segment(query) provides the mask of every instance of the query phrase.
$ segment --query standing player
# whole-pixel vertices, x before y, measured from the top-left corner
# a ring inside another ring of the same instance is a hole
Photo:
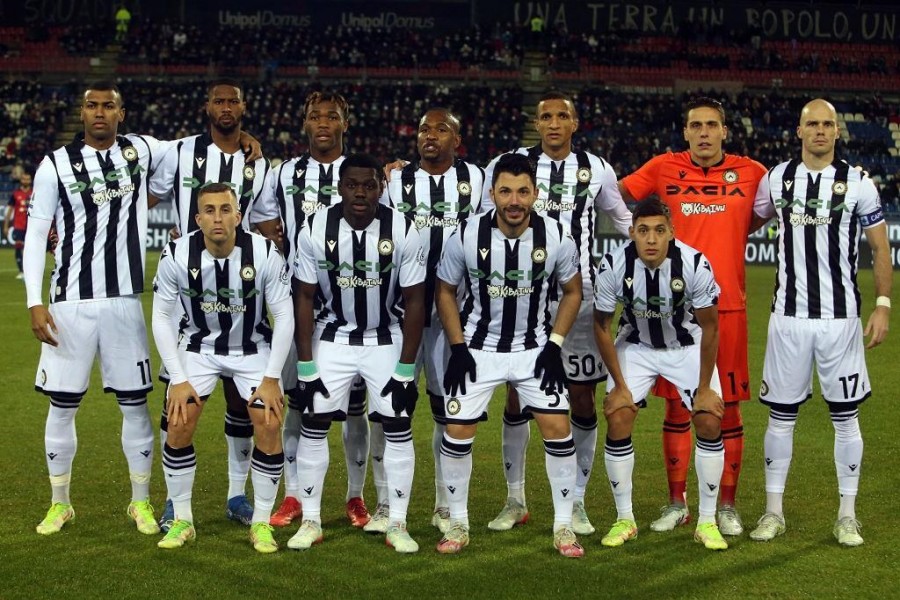
[[[275,220],[282,224],[285,255],[289,265],[294,263],[297,233],[308,216],[341,201],[337,186],[337,173],[343,161],[343,136],[348,127],[349,107],[344,97],[337,93],[316,91],[308,95],[305,102],[303,131],[308,141],[309,151],[300,156],[286,161],[271,172],[251,218],[253,223]],[[365,383],[359,378],[352,383],[349,406],[342,432],[348,478],[346,513],[352,525],[385,532],[388,515],[386,504],[371,517],[363,499],[369,449],[369,425],[365,412]],[[296,458],[301,428],[301,411],[297,397],[296,348],[292,348],[282,376],[290,408],[284,421],[283,440],[286,455],[285,476],[285,499],[272,517],[272,525],[284,527],[302,515]],[[383,474],[384,437],[380,430],[380,424],[372,422],[373,475],[379,494],[386,490]]]
[[[436,548],[440,553],[458,553],[469,543],[468,493],[472,470],[472,449],[478,421],[486,419],[487,407],[496,387],[507,383],[517,389],[522,413],[533,414],[544,439],[546,468],[554,506],[553,543],[562,556],[581,557],[584,553],[571,527],[576,464],[574,443],[570,429],[561,346],[579,311],[582,289],[578,251],[574,240],[559,221],[531,212],[537,194],[533,163],[525,156],[507,153],[494,164],[490,193],[495,209],[463,221],[447,244],[438,269],[437,303],[451,353],[444,380],[447,424],[441,447],[441,464],[450,507],[450,526]],[[562,293],[551,330],[550,295],[559,283]],[[458,288],[464,283],[465,297],[458,302]]]
[[[643,200],[654,193],[668,206],[679,240],[703,253],[712,265],[722,292],[718,307],[720,344],[717,363],[726,410],[721,424],[725,450],[725,464],[720,491],[719,529],[723,535],[741,535],[743,527],[735,507],[735,498],[743,451],[743,428],[739,402],[749,400],[749,381],[744,253],[748,234],[763,224],[752,219],[752,206],[759,181],[766,171],[762,165],[746,157],[726,154],[722,146],[727,134],[724,109],[718,101],[708,98],[697,98],[686,105],[684,135],[689,147],[688,151],[658,155],[619,183],[625,201]],[[650,524],[653,531],[668,531],[691,520],[685,494],[691,446],[690,412],[683,406],[680,391],[661,381],[653,392],[666,398],[666,414],[663,429],[663,447],[669,486],[669,505],[663,509],[661,517]]]
[[[634,211],[631,242],[604,256],[599,265],[594,297],[596,341],[610,375],[604,409],[608,427],[605,449],[606,467],[618,514],[616,522],[601,542],[604,546],[620,546],[637,536],[638,530],[632,510],[632,474],[636,458],[631,437],[639,406],[658,377],[663,376],[677,386],[697,433],[695,460],[700,496],[699,517],[694,537],[708,549],[723,550],[728,547],[716,524],[716,503],[724,462],[721,421],[724,408],[716,368],[718,341],[717,303],[720,291],[709,263],[701,253],[674,239],[669,209],[657,199],[643,201]],[[624,304],[617,340],[613,340],[611,325],[618,302]]]
[[[3,225],[3,237],[8,239],[10,226],[12,226],[13,232],[12,242],[15,246],[15,257],[18,270],[17,279],[23,279],[23,250],[28,214],[28,206],[32,193],[32,176],[27,173],[22,173],[18,188],[14,190],[8,203]]]
[[[291,342],[293,314],[289,290],[289,274],[281,254],[271,241],[241,229],[237,197],[230,184],[213,182],[199,193],[195,221],[201,230],[169,243],[164,249],[154,281],[153,332],[159,352],[170,378],[167,394],[168,435],[163,450],[163,466],[169,495],[174,505],[174,522],[158,546],[167,549],[180,547],[195,538],[191,501],[197,462],[192,438],[205,403],[221,376],[230,376],[248,408],[256,441],[251,457],[254,501],[250,538],[257,552],[270,553],[278,550],[269,520],[276,497],[284,460],[280,434],[283,399],[279,378]],[[178,331],[172,323],[177,303],[184,315]],[[272,312],[275,322],[273,332],[268,325],[267,310]]]
[[[595,405],[596,384],[606,379],[606,370],[601,361],[592,332],[592,304],[590,300],[594,274],[590,266],[596,211],[603,211],[612,219],[617,230],[625,236],[631,223],[631,215],[621,199],[613,169],[604,159],[583,151],[573,152],[571,145],[572,136],[578,126],[578,116],[572,100],[560,92],[549,92],[538,103],[534,125],[541,137],[541,144],[530,148],[519,148],[515,153],[527,155],[537,166],[537,197],[532,210],[558,220],[571,232],[579,251],[583,289],[583,299],[576,323],[562,350],[571,407],[571,421],[579,471],[574,491],[573,530],[581,536],[595,532],[584,509],[584,499],[593,465],[597,438],[597,419]],[[528,519],[524,490],[525,456],[530,435],[528,416],[520,413],[515,392],[510,391],[503,423],[503,455],[509,498],[500,513],[488,526],[495,530],[507,530]],[[486,168],[486,179],[490,180],[499,156]],[[486,207],[490,199],[487,189],[482,197]],[[558,296],[558,290],[551,290],[551,301]]]
[[[416,229],[401,213],[379,203],[385,181],[381,165],[369,155],[348,156],[340,166],[338,187],[343,202],[310,216],[298,234],[294,261],[297,362],[301,409],[310,411],[303,418],[297,462],[304,512],[302,524],[287,545],[293,549],[307,549],[322,540],[321,511],[322,489],[329,461],[327,434],[332,420],[347,413],[351,381],[361,375],[367,385],[370,419],[380,421],[385,435],[384,470],[390,497],[386,543],[401,553],[417,552],[418,545],[407,532],[406,521],[414,468],[411,417],[418,395],[413,373],[424,321],[425,252]],[[315,299],[321,302],[314,315]],[[391,376],[388,366],[396,365]]]
[[[442,384],[448,348],[438,316],[435,302],[436,270],[443,249],[448,238],[462,220],[470,214],[478,212],[484,181],[484,171],[477,166],[456,158],[456,150],[461,143],[459,118],[446,108],[431,108],[425,112],[419,123],[417,142],[419,161],[393,171],[388,186],[388,194],[392,205],[412,220],[422,237],[422,242],[428,254],[425,293],[425,327],[418,371],[424,368],[426,383],[434,424],[432,442],[435,470],[435,506],[431,523],[445,533],[449,523],[449,507],[440,465],[440,449],[446,425]]]
[[[759,399],[771,409],[764,441],[767,508],[750,538],[766,542],[786,532],[782,501],[793,450],[793,434],[800,405],[812,396],[812,369],[815,362],[822,395],[827,403],[835,431],[834,454],[840,498],[838,517],[832,533],[843,547],[863,544],[855,511],[863,449],[858,417],[860,405],[872,392],[865,362],[863,336],[871,336],[865,350],[879,345],[887,336],[891,303],[892,272],[887,230],[877,190],[872,180],[835,158],[835,145],[840,133],[834,106],[819,98],[803,106],[797,131],[802,144],[801,158],[779,164],[761,181],[754,211],[762,218],[778,217],[778,267]],[[861,300],[857,279],[859,243],[863,229],[873,254],[876,305],[863,333],[860,320]]]
[[[244,229],[250,230],[250,214],[254,202],[262,190],[270,163],[263,157],[246,162],[242,146],[242,119],[246,106],[242,86],[234,80],[224,79],[211,82],[207,87],[206,111],[209,127],[207,132],[177,140],[163,159],[160,167],[150,180],[150,192],[159,199],[172,197],[177,220],[176,226],[182,236],[198,229],[197,217],[200,191],[215,183],[226,183],[236,193]],[[226,401],[225,434],[228,450],[229,487],[226,499],[226,516],[249,526],[254,512],[245,495],[246,481],[251,468],[251,458],[253,427],[246,406],[231,378],[225,374],[222,378]],[[167,499],[166,506],[160,521],[161,528],[166,532],[173,518],[171,499]],[[166,444],[167,408],[165,406],[160,424],[161,447]],[[259,223],[261,232],[273,234],[276,223]],[[175,323],[182,317],[176,310]],[[160,379],[168,381],[164,373]]]
[[[74,515],[69,492],[72,465],[77,445],[75,414],[88,387],[94,357],[99,354],[104,391],[114,393],[123,416],[121,438],[130,473],[133,497],[127,511],[141,533],[152,534],[159,532],[148,497],[153,451],[153,432],[145,398],[152,387],[149,352],[140,295],[143,290],[148,206],[147,174],[156,168],[161,148],[158,140],[145,136],[116,134],[126,112],[118,87],[107,81],[87,86],[82,96],[81,119],[84,125],[84,138],[49,153],[37,170],[24,247],[24,274],[33,334],[42,344],[35,387],[51,398],[45,432],[46,454],[52,492],[52,504],[44,520],[36,527],[39,534],[57,533]],[[51,278],[49,308],[43,305],[42,292],[48,231],[55,220],[59,238],[54,254],[56,267]]]

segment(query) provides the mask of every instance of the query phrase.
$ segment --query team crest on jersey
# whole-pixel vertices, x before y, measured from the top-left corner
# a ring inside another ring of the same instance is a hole
[[[251,179],[255,178],[255,171],[253,167],[249,165],[246,165],[243,170],[243,175],[245,179]]]
[[[739,179],[739,175],[735,170],[729,169],[723,175],[723,180],[727,183],[731,184],[736,183]]]
[[[459,413],[461,409],[461,404],[457,398],[451,397],[447,402],[447,413],[451,415],[455,415]]]
[[[847,191],[847,184],[842,181],[835,181],[832,186],[832,191],[834,195],[845,195]]]
[[[122,149],[122,155],[127,161],[132,162],[138,159],[138,152],[134,147],[130,146]]]
[[[683,292],[685,288],[685,283],[683,279],[679,277],[674,277],[671,281],[670,286],[672,291],[678,293]]]
[[[391,254],[394,250],[394,243],[390,239],[384,238],[379,241],[377,246],[379,254],[385,256]]]
[[[546,249],[541,247],[537,247],[532,250],[531,255],[532,261],[538,263],[542,263],[546,261],[547,255]]]
[[[590,169],[586,167],[582,167],[577,170],[576,175],[577,180],[582,183],[586,183],[590,181],[592,176],[592,173]]]
[[[458,181],[457,188],[459,195],[466,196],[470,196],[472,191],[470,183],[465,181]]]
[[[761,381],[760,396],[766,396],[769,392],[769,387],[766,381],[764,380]]]
[[[41,370],[41,382],[42,386],[46,384],[47,380],[47,375],[46,370],[42,369]]]
[[[241,278],[245,281],[249,281],[253,280],[256,276],[256,270],[253,265],[246,265],[241,269],[240,274]]]

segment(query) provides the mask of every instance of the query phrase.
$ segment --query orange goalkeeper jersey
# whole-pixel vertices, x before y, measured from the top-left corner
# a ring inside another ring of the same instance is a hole
[[[744,310],[746,306],[745,273],[745,250],[758,183],[767,171],[760,163],[746,157],[726,154],[718,164],[705,168],[693,163],[688,151],[658,155],[650,160],[635,172],[621,181],[633,198],[642,200],[654,193],[670,208],[676,238],[702,252],[712,264],[716,279],[722,291],[719,304],[719,310]]]

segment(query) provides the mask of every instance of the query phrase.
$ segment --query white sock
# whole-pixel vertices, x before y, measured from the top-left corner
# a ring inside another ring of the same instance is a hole
[[[440,459],[445,484],[447,488],[446,501],[449,508],[451,521],[463,523],[467,528],[469,524],[467,507],[468,495],[473,463],[472,456],[472,446],[474,438],[458,440],[450,437],[445,433],[442,441]]]
[[[301,413],[298,409],[289,408],[283,424],[282,439],[285,458],[284,472],[285,490],[285,496],[300,498],[300,486],[297,471],[297,457],[299,446],[301,426]]]
[[[167,445],[163,449],[163,469],[169,497],[173,503],[175,519],[187,521],[193,524],[192,505],[191,507],[192,489],[196,472],[196,457],[193,444],[180,449],[174,449]]]
[[[765,475],[765,488],[767,495],[767,502],[766,511],[783,517],[783,496],[792,456],[793,436],[798,413],[781,411],[771,408],[767,427],[764,437]]]
[[[77,448],[77,437],[75,425],[75,420],[79,399],[72,402],[64,401],[69,408],[64,408],[57,405],[59,401],[52,397],[45,425],[45,454],[51,485],[52,497],[51,502],[70,504],[70,481],[73,461]]]
[[[634,521],[632,498],[632,481],[635,458],[634,450],[630,436],[622,440],[612,441],[607,436],[605,447],[605,464],[617,511],[617,519],[625,519]]]
[[[342,426],[342,437],[347,470],[348,486],[346,500],[357,497],[362,498],[366,475],[369,450],[369,426],[367,416],[363,415],[348,415],[347,419]]]
[[[698,524],[709,523],[714,523],[720,482],[724,468],[724,445],[720,434],[716,440],[708,440],[696,435],[695,440],[695,470],[697,475],[699,490]]]
[[[226,408],[225,421],[225,433],[228,450],[228,464],[229,486],[227,500],[236,496],[245,495],[246,482],[248,478],[251,464],[251,454],[253,447],[253,426],[249,418],[232,412]]]
[[[389,495],[390,523],[405,523],[411,494],[415,462],[415,450],[412,441],[412,432],[408,425],[405,430],[397,431],[385,431],[385,438],[384,467]]]
[[[508,497],[516,500],[525,507],[526,504],[524,489],[525,482],[526,451],[530,438],[530,428],[528,420],[519,415],[512,415],[505,412],[503,417],[502,438],[502,451],[504,466],[504,471],[508,488]]]
[[[387,505],[389,501],[387,480],[385,474],[384,462],[385,444],[385,438],[382,424],[379,422],[372,422],[370,430],[370,444],[372,460],[372,468],[373,482],[376,489],[377,500],[377,504],[382,505]]]
[[[571,418],[571,430],[576,450],[577,470],[574,497],[575,501],[583,501],[586,493],[586,488],[589,482],[592,471],[596,451],[597,437],[597,417],[595,413],[588,419],[579,418],[573,414]]]
[[[572,523],[572,512],[574,501],[574,490],[576,483],[576,470],[577,466],[576,451],[572,435],[571,434],[564,438],[556,440],[544,440],[545,456],[545,467],[550,485],[554,509],[554,521],[553,530],[557,531],[561,527],[570,527]]]
[[[283,451],[272,455],[265,454],[254,446],[251,463],[251,478],[253,486],[254,496],[252,523],[262,522],[268,523],[273,509],[278,490],[284,463]]]
[[[443,467],[441,457],[441,450],[444,434],[446,430],[446,425],[435,422],[432,434],[432,447],[435,471],[435,478],[434,482],[435,486],[435,509],[449,506],[448,501],[446,485],[443,475]]]
[[[154,442],[153,427],[145,397],[137,400],[131,399],[117,399],[123,416],[121,436],[122,447],[128,464],[132,488],[132,501],[141,501],[149,499],[149,484],[153,461],[153,446]]]
[[[835,431],[834,454],[840,497],[839,518],[850,517],[855,519],[855,502],[858,491],[864,445],[859,425],[858,408],[848,411],[832,412],[831,417]]]
[[[315,427],[311,428],[309,419],[303,425],[299,445],[297,461],[297,468],[303,512],[303,520],[311,520],[321,524],[321,503],[323,492],[323,487],[330,460],[330,455],[327,437],[328,429],[317,423]]]

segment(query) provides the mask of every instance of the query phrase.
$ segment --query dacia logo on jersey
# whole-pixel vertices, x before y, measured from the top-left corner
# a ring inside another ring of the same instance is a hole
[[[398,202],[394,208],[403,213],[413,212],[420,213],[432,213],[432,211],[446,213],[460,213],[460,214],[472,212],[473,208],[471,202],[467,203],[455,202],[435,202],[434,204],[424,203],[419,203],[413,204],[406,202]]]
[[[683,186],[675,184],[670,184],[665,186],[665,194],[669,196],[676,196],[680,195],[689,196],[738,196],[745,197],[743,190],[739,187],[730,187],[727,185],[711,185],[695,186],[691,185]]]
[[[471,278],[478,279],[524,281],[532,281],[549,277],[550,273],[545,270],[510,270],[504,273],[497,271],[486,272],[477,268],[470,268],[468,271]]]
[[[360,260],[352,263],[346,262],[335,263],[328,260],[325,259],[317,261],[318,269],[324,271],[335,271],[339,272],[346,271],[360,271],[372,273],[383,273],[388,272],[395,268],[394,262],[390,262],[382,268],[381,262]]]
[[[254,288],[245,292],[243,288],[231,288],[223,287],[216,290],[210,289],[205,289],[199,291],[189,288],[182,287],[179,293],[189,298],[205,297],[222,298],[234,298],[249,299],[261,294],[261,290]]]
[[[77,181],[69,184],[67,190],[72,194],[79,194],[89,188],[92,188],[98,185],[105,187],[108,182],[115,182],[129,179],[146,171],[139,163],[130,168],[127,166],[109,172],[103,177],[93,177],[87,182],[83,182]]]
[[[543,182],[539,182],[537,186],[538,193],[543,192],[546,194],[569,195],[579,198],[581,197],[592,198],[593,196],[589,188],[585,187],[585,189],[579,191],[578,186],[576,185],[554,184],[549,186]]]
[[[844,211],[848,209],[842,199],[838,204],[832,204],[831,200],[826,200],[815,198],[810,199],[796,198],[782,198],[774,199],[774,204],[776,209],[791,208],[797,208],[804,209],[808,208],[828,210],[832,212]]]
[[[254,194],[252,187],[245,190],[243,184],[237,185],[229,181],[206,181],[205,183],[193,177],[184,177],[182,181],[182,187],[189,189],[203,189],[211,185],[218,184],[222,184],[226,185],[232,189],[238,197],[252,197]]]
[[[289,185],[284,188],[286,194],[293,196],[310,194],[332,196],[338,196],[339,194],[337,187],[330,185],[323,185],[318,188],[312,185],[307,185],[303,188],[293,185]]]
[[[625,306],[636,307],[670,307],[674,308],[682,306],[688,302],[687,297],[683,297],[676,302],[674,298],[662,296],[648,296],[647,298],[635,297],[630,300],[623,296],[621,296],[616,299]],[[683,289],[684,283],[682,279],[680,284]],[[675,283],[674,279],[672,285],[674,290]]]

